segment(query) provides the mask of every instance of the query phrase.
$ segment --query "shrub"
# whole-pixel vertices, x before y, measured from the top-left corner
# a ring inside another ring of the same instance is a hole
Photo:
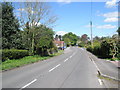
[[[93,52],[93,48],[90,46],[88,46],[87,49],[87,51],[91,52],[92,54]]]
[[[4,61],[10,59],[17,59],[22,58],[29,55],[28,51],[27,50],[23,50],[11,49],[4,49],[6,50],[2,50],[2,61]]]
[[[117,57],[120,61],[120,52],[118,55],[117,53]]]
[[[98,45],[94,46],[93,50],[93,54],[97,55],[98,56],[102,55],[101,54],[101,50],[100,46],[96,46]]]

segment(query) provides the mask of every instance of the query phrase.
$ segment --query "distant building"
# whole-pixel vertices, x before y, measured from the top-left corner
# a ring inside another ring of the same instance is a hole
[[[54,41],[53,42],[56,46],[58,49],[64,50],[64,45],[65,45],[64,41],[60,41],[59,37],[55,37]]]

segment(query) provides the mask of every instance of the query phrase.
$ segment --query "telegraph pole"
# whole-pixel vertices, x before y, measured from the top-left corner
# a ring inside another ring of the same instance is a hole
[[[91,45],[93,48],[93,42],[92,31],[92,21],[90,21],[90,25],[91,31]]]
[[[93,48],[93,43],[92,30],[92,0],[91,1],[91,17],[90,24],[91,36],[91,45]]]

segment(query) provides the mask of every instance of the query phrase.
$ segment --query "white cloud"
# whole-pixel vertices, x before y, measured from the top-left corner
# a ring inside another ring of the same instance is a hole
[[[106,22],[117,22],[118,20],[118,18],[107,18],[103,21]]]
[[[115,12],[111,12],[103,14],[102,16],[106,17],[107,18],[119,17],[118,16],[118,12],[116,10]]]
[[[115,7],[116,5],[117,0],[113,0],[111,1],[107,1],[106,3],[106,7],[109,8]]]
[[[59,35],[63,36],[64,35],[68,33],[69,32],[61,31],[57,31],[56,34]]]
[[[116,25],[106,24],[108,25],[95,25],[91,26],[94,28],[101,29],[113,29],[117,27]],[[90,28],[90,25],[86,25],[85,27]]]
[[[68,4],[72,2],[74,0],[57,0],[57,2],[60,2]]]
[[[101,29],[113,29],[117,27],[116,25],[112,25],[108,24],[109,25],[102,25],[96,26],[96,28]]]
[[[120,12],[114,11],[116,12],[111,12],[99,15],[100,16],[106,17],[105,18],[104,22],[117,22],[118,20],[119,15],[120,17]]]

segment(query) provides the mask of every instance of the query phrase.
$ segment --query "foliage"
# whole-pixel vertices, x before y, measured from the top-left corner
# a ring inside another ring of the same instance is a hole
[[[28,56],[24,57],[20,59],[16,59],[8,60],[4,62],[2,62],[2,66],[1,65],[0,67],[2,67],[2,71],[3,70],[7,70],[11,69],[22,66],[28,64],[36,62],[50,58],[54,56],[55,56],[59,55],[63,53],[63,51],[61,51],[59,52],[54,54],[50,54],[52,55],[45,57],[47,56],[43,57],[39,56],[40,55]]]
[[[2,51],[2,61],[4,61],[10,59],[17,59],[22,58],[29,55],[27,50],[23,50],[11,49],[5,49],[0,51]]]
[[[19,32],[20,32],[19,28],[19,24],[18,21],[14,15],[13,10],[14,9],[11,3],[7,2],[3,2],[1,3],[2,7],[2,48],[5,49],[17,48],[15,49],[20,48],[21,48],[21,43],[18,41],[20,41],[20,37],[21,37]]]
[[[117,57],[120,61],[120,53],[119,54],[118,52]]]
[[[117,31],[119,36],[120,36],[120,26]]]
[[[48,55],[48,54],[47,50],[52,48],[56,48],[55,47],[53,43],[53,37],[54,33],[52,29],[47,27],[43,25],[39,25],[41,26],[37,26],[30,29],[32,30],[25,28],[23,32],[23,38],[24,36],[23,41],[23,42],[28,50],[29,50],[30,55],[33,54],[38,54],[43,56],[44,55]],[[33,49],[34,51],[32,54],[31,50],[32,52],[32,46],[33,44],[31,43],[34,43]]]
[[[65,44],[66,42],[68,46],[69,44],[73,46],[76,45],[78,39],[77,35],[76,35],[71,32],[70,32],[66,34],[62,37],[65,42]],[[67,42],[70,41],[70,43]]]
[[[64,38],[64,41],[66,44],[68,48],[70,45],[70,39],[68,38]]]

